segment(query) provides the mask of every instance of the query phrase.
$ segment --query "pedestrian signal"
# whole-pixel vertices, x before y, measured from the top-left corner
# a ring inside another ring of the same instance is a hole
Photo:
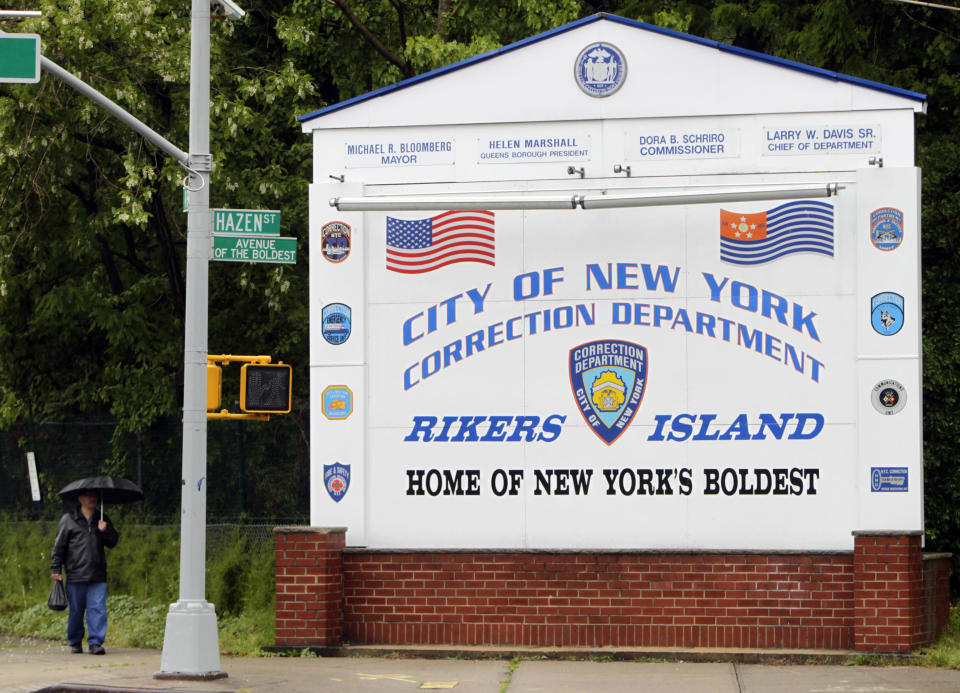
[[[287,413],[291,412],[292,370],[291,366],[283,364],[244,364],[241,369],[240,410],[250,413]]]
[[[207,368],[207,390],[206,405],[207,411],[216,411],[220,409],[222,396],[222,370],[220,366],[208,363]]]

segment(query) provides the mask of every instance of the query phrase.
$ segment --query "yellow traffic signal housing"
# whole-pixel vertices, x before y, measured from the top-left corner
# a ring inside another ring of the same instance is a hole
[[[221,408],[222,390],[222,371],[221,366],[207,363],[207,384],[206,405],[207,411],[215,411]]]
[[[291,409],[292,385],[292,369],[290,365],[282,364],[258,364],[248,363],[241,367],[240,409],[245,412],[273,414],[289,413]]]

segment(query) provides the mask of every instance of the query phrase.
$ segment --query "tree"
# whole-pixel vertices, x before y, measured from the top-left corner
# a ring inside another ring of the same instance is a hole
[[[186,172],[100,108],[47,74],[38,85],[5,85],[0,90],[0,203],[5,212],[0,223],[0,425],[8,426],[27,417],[41,421],[111,416],[118,424],[117,435],[142,431],[178,413],[182,399],[185,221],[181,208],[181,186]],[[211,206],[283,209],[284,235],[301,238],[300,264],[294,267],[213,263],[210,274],[210,351],[273,354],[298,367],[295,384],[301,435],[305,435],[307,323],[306,288],[306,191],[311,145],[296,126],[295,115],[314,105],[316,98],[310,77],[296,70],[275,33],[274,9],[267,5],[253,9],[245,23],[213,22],[211,131],[214,166]],[[189,82],[189,4],[167,0],[76,3],[54,0],[40,4],[44,18],[22,22],[16,30],[41,34],[44,54],[87,82],[182,148],[187,149]]]

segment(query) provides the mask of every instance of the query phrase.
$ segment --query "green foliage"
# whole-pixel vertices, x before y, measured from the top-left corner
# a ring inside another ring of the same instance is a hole
[[[218,615],[218,625],[219,645],[221,652],[242,655],[254,655],[261,656],[262,648],[274,644],[274,633],[275,615],[272,607],[270,609],[249,610],[236,615]]]
[[[40,84],[0,86],[0,199],[5,211],[0,232],[0,423],[19,421],[28,405],[38,420],[107,412],[117,420],[120,431],[142,431],[161,418],[177,413],[181,400],[177,375],[181,371],[184,299],[185,217],[180,211],[183,169],[91,102],[45,73]],[[286,236],[305,237],[310,141],[299,132],[293,117],[317,101],[312,82],[281,50],[269,11],[253,12],[256,22],[213,22],[211,131],[215,168],[211,193],[212,206],[282,208]],[[98,89],[184,150],[188,149],[189,15],[178,1],[162,0],[146,5],[130,0],[77,6],[69,0],[46,0],[39,5],[44,18],[22,22],[17,30],[41,33],[45,54]],[[306,252],[298,267],[214,266],[210,274],[210,348],[233,353],[272,353],[297,365],[306,361]],[[306,377],[294,381],[305,391]]]
[[[179,529],[175,527],[132,526],[121,527],[121,540],[116,548],[107,551],[108,569],[108,642],[116,646],[157,648],[162,647],[167,609],[179,594]],[[208,551],[206,573],[206,598],[217,608],[220,651],[241,654],[252,653],[274,642],[274,559],[272,545],[258,550],[238,528],[231,535],[218,541],[217,547]],[[65,638],[66,612],[52,612],[45,606],[51,583],[49,564],[55,526],[50,523],[8,523],[0,539],[0,554],[6,558],[0,565],[0,633],[59,640]]]
[[[167,604],[177,600],[178,595],[179,565],[179,529],[175,527],[158,527],[118,524],[122,539],[115,548],[108,551],[108,585],[111,593],[127,595],[140,601]]]
[[[50,573],[51,552],[56,525],[52,523],[4,523],[4,532],[0,533],[0,555],[3,559],[0,563],[0,612],[14,611],[27,608],[33,604],[42,604],[45,610],[51,582]]]
[[[274,572],[274,555],[271,551],[253,552],[247,538],[237,529],[216,556],[216,560],[209,564],[207,574],[207,599],[215,604],[219,614],[237,615],[249,610],[268,609],[272,610],[274,602],[273,591],[266,592],[263,588],[263,584],[272,584]]]
[[[954,669],[960,669],[960,607],[955,606],[951,609],[949,621],[946,628],[938,641],[927,647],[923,651],[928,665],[938,667]]]

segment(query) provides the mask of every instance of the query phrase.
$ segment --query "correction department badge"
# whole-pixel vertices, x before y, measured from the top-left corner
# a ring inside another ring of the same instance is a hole
[[[592,431],[608,445],[616,441],[631,423],[643,398],[647,374],[647,349],[641,345],[619,340],[598,340],[575,347],[569,351],[569,372],[574,398],[582,415]]]
[[[329,262],[340,263],[348,257],[351,247],[351,227],[343,222],[333,221],[324,225],[321,230],[322,246],[322,254]]]
[[[871,241],[876,248],[882,251],[892,251],[899,247],[903,240],[903,228],[904,216],[902,211],[889,207],[878,209],[871,213],[870,224],[871,232]]]
[[[346,464],[335,463],[331,465],[323,465],[323,473],[324,485],[332,500],[339,502],[346,493],[349,487],[350,479],[350,465]]]
[[[901,295],[891,292],[884,292],[871,297],[871,320],[873,328],[877,333],[886,336],[894,335],[900,331],[904,320],[904,299]]]
[[[332,303],[322,308],[321,319],[321,328],[324,339],[330,344],[339,345],[345,342],[351,334],[351,308],[343,303]]]
[[[884,415],[892,415],[898,413],[905,407],[906,401],[906,394],[905,387],[896,380],[889,379],[881,381],[875,385],[871,393],[871,401],[876,411]]]
[[[627,68],[626,61],[620,50],[610,44],[604,43],[594,43],[583,49],[578,56],[575,63],[575,77],[578,85],[583,92],[594,97],[606,97],[612,95],[621,87],[625,80]]]

